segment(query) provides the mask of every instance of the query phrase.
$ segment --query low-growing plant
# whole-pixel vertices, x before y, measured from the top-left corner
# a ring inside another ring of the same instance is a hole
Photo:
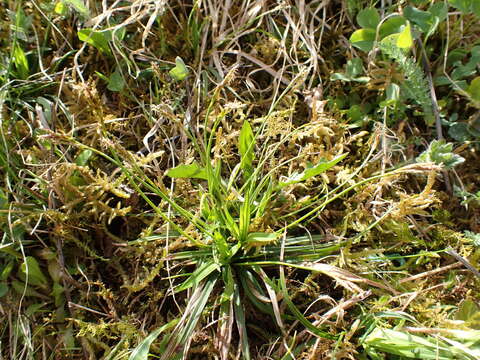
[[[332,339],[339,337],[324,326],[315,325],[303,315],[290,298],[284,271],[285,267],[321,273],[330,277],[350,291],[360,292],[357,282],[392,291],[388,286],[353,274],[347,271],[320,261],[354,239],[324,244],[320,235],[290,236],[289,231],[305,224],[330,203],[358,187],[373,181],[410,171],[409,167],[391,170],[356,182],[352,180],[365,165],[368,159],[345,181],[327,193],[314,197],[300,209],[288,210],[280,218],[289,219],[284,226],[277,228],[266,228],[261,224],[273,205],[286,189],[314,178],[330,170],[348,155],[342,154],[330,159],[324,159],[316,164],[308,164],[304,171],[285,176],[279,175],[278,170],[293,159],[287,161],[263,173],[264,165],[275,153],[279,147],[301,130],[297,129],[272,144],[265,135],[265,119],[255,131],[248,120],[244,120],[238,139],[239,162],[227,174],[222,167],[221,157],[213,157],[213,145],[222,116],[217,116],[211,125],[207,124],[215,99],[214,97],[205,117],[203,144],[194,135],[189,135],[200,156],[200,162],[179,165],[166,171],[165,175],[173,179],[188,179],[198,187],[201,198],[197,212],[193,213],[182,207],[153,181],[149,179],[130,155],[112,146],[113,158],[92,148],[91,150],[108,159],[120,167],[132,186],[173,230],[162,236],[176,240],[175,250],[166,249],[165,260],[176,264],[175,268],[180,269],[170,280],[176,284],[170,290],[170,295],[189,291],[183,315],[153,332],[131,353],[130,360],[146,359],[150,345],[155,338],[166,332],[157,349],[163,359],[176,359],[186,355],[194,332],[206,308],[217,310],[216,346],[222,358],[227,360],[235,326],[237,328],[240,351],[244,359],[251,359],[245,308],[247,301],[260,312],[271,316],[283,336],[287,335],[285,321],[296,320],[316,336]],[[170,206],[174,215],[188,221],[190,226],[184,229],[148,197],[146,190],[158,196]],[[291,314],[285,314],[279,309],[285,305]],[[174,279],[187,277],[180,284]],[[260,136],[265,140],[260,145],[257,140]]]
[[[146,360],[151,353],[162,359],[197,358],[270,358],[286,360],[309,358],[478,358],[478,297],[475,292],[479,238],[476,216],[480,202],[476,179],[479,120],[478,44],[476,34],[479,9],[475,0],[421,0],[397,2],[247,2],[196,1],[96,2],[79,0],[40,2],[9,1],[0,11],[5,22],[1,24],[0,53],[0,313],[7,319],[0,327],[0,357],[19,359],[58,357]],[[463,144],[457,148],[443,140],[433,141],[427,128],[433,120],[449,128],[447,135]],[[352,32],[350,49],[344,55],[345,31],[350,31],[354,14],[360,29]],[[442,172],[454,190],[443,189],[438,172],[456,167],[455,173]],[[414,121],[416,114],[424,117],[427,123]]]

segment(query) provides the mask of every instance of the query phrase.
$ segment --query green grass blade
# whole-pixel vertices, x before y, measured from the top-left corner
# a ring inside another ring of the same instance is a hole
[[[174,291],[176,292],[180,292],[185,290],[194,286],[198,286],[202,280],[203,280],[216,270],[218,270],[218,265],[212,260],[203,264],[193,272],[191,276]]]
[[[255,137],[249,122],[248,121],[244,121],[242,128],[241,128],[238,145],[239,152],[241,156],[241,167],[244,171],[244,178],[247,179],[252,175],[253,171],[254,149],[255,141]]]
[[[129,360],[147,360],[151,345],[159,335],[168,330],[174,326],[178,323],[179,319],[175,319],[155,330],[151,333],[140,343],[135,348],[130,355]]]
[[[289,309],[298,321],[302,324],[309,330],[316,335],[320,337],[334,340],[337,337],[326,332],[321,330],[315,326],[307,319],[305,317],[298,309],[293,303],[290,298],[288,292],[283,267],[280,267],[280,282],[281,290],[283,295],[283,299],[286,303]]]

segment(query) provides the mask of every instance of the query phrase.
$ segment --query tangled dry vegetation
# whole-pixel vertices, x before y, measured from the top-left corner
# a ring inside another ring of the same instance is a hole
[[[1,165],[0,196],[0,359],[147,359],[150,355],[162,359],[480,359],[479,277],[480,215],[479,149],[480,129],[480,11],[475,1],[364,1],[174,0],[110,1],[76,0],[6,1],[0,9],[0,79]]]

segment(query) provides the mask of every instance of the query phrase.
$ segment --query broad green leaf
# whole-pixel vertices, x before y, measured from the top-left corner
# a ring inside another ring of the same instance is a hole
[[[75,163],[80,166],[86,166],[93,153],[91,150],[87,149],[85,149],[79,154],[75,160]]]
[[[34,257],[27,256],[22,264],[21,263],[20,269],[21,273],[25,276],[27,284],[32,284],[38,286],[47,287],[48,283],[47,279],[41,270],[39,265],[37,261]]]
[[[83,29],[78,32],[78,38],[83,41],[93,46],[102,52],[106,54],[111,54],[111,52],[108,39],[112,37],[109,31],[95,31],[91,29]]]
[[[387,100],[389,100],[398,101],[400,98],[400,86],[394,83],[390,83],[387,87],[386,92],[386,96]]]
[[[26,315],[30,317],[34,315],[40,311],[46,304],[44,303],[37,303],[29,306],[25,311],[25,315]]]
[[[478,17],[480,17],[480,1],[477,0],[473,2],[472,6],[472,10],[474,14]]]
[[[180,292],[197,285],[204,279],[208,276],[215,271],[219,269],[218,265],[213,261],[209,261],[204,263],[199,267],[191,274],[187,280],[186,280],[179,286],[175,290],[175,292]]]
[[[427,38],[433,34],[441,21],[445,19],[447,15],[447,6],[442,2],[438,3],[434,3],[429,9],[429,11],[420,10],[415,7],[411,6],[407,6],[403,11],[403,15],[412,23],[416,25],[421,31],[425,33],[425,37]]]
[[[75,171],[73,175],[71,177],[70,175],[69,182],[70,184],[77,187],[86,185],[86,181],[85,180],[80,174],[78,171]],[[66,194],[70,195],[74,195],[72,194],[70,194],[66,193]]]
[[[353,46],[354,46],[362,50],[367,52],[371,50],[372,50],[376,34],[376,32],[374,29],[370,29],[366,28],[368,29],[361,29],[357,30],[351,35],[350,39],[349,39]]]
[[[51,294],[50,294],[55,300],[55,306],[59,307],[64,303],[64,299],[65,299],[63,295],[65,290],[63,286],[62,286],[57,282],[56,281],[53,285]]]
[[[354,58],[347,61],[346,70],[346,75],[351,78],[353,78],[362,73],[363,73],[363,63],[362,59],[358,58]]]
[[[175,319],[155,330],[146,337],[143,341],[139,343],[131,353],[128,360],[148,360],[148,357],[151,345],[160,334],[168,330],[174,326],[178,323],[179,319]]]
[[[448,132],[449,136],[450,136],[455,140],[460,142],[464,142],[469,140],[471,139],[471,135],[469,131],[469,127],[467,123],[466,123],[460,122],[462,123],[455,123],[449,127]]]
[[[280,188],[293,184],[305,181],[322,173],[328,170],[344,159],[348,154],[343,154],[329,161],[322,161],[318,164],[314,166],[307,167],[304,172],[300,173],[295,173],[291,176],[284,182],[279,182]]]
[[[434,85],[437,86],[448,85],[452,83],[452,81],[445,76],[436,76],[434,79]]]
[[[377,29],[376,28],[377,26],[380,22],[380,16],[378,12],[375,8],[368,8],[360,11],[357,16],[357,21],[359,25],[363,28]]]
[[[402,29],[405,24],[406,26],[406,20],[404,17],[400,16],[396,16],[387,20],[380,26],[379,33],[380,39],[382,39],[389,35],[395,34],[400,32]]]
[[[14,45],[13,54],[13,59],[18,75],[20,79],[27,79],[29,75],[29,67],[27,59],[25,54],[23,50],[19,45],[18,43]]]
[[[434,16],[438,18],[440,22],[445,20],[447,18],[448,14],[448,7],[443,1],[441,2],[436,2],[431,5],[428,11],[429,12]],[[480,1],[476,3],[480,4]]]
[[[452,6],[461,11],[462,13],[467,14],[471,12],[473,3],[478,2],[478,0],[448,0],[448,3]]]
[[[11,261],[7,263],[0,272],[0,281],[6,281],[14,267],[14,263],[15,262]]]
[[[477,77],[473,79],[467,89],[467,91],[468,93],[475,102],[480,102],[480,77]]]
[[[346,70],[346,74],[345,74],[348,79],[347,81],[363,82],[367,82],[371,79],[368,77],[359,77],[357,76],[363,73],[363,61],[359,58],[354,58],[348,61],[347,60]]]
[[[464,79],[473,75],[476,73],[476,64],[471,64],[470,62],[465,65],[464,65],[460,62],[459,62],[455,64],[455,68],[452,72],[450,76],[453,80],[457,80]]]
[[[64,2],[65,1],[58,1],[55,6],[54,11],[55,13],[63,16],[67,14],[67,8]]]
[[[352,79],[344,74],[342,73],[335,73],[331,75],[330,80],[333,81],[338,80],[348,82],[352,81]]]
[[[167,170],[165,174],[170,177],[175,178],[196,178],[200,179],[207,180],[207,174],[205,169],[201,167],[196,163],[194,163],[187,165],[183,164],[171,169]]]
[[[403,11],[403,15],[412,23],[416,25],[425,33],[427,33],[432,25],[433,21],[433,17],[431,13],[426,11],[420,10],[415,7],[411,6],[406,6]]]
[[[466,299],[468,300],[464,300],[458,309],[456,314],[455,315],[455,319],[457,320],[461,320],[467,322],[474,320],[475,317],[477,321],[479,320],[480,312],[480,308],[476,303],[471,300]]]
[[[355,104],[357,105],[352,105],[350,108],[345,111],[346,116],[347,115],[349,122],[353,123],[357,123],[360,125],[365,118],[365,114],[362,110],[362,106]]]
[[[183,60],[178,55],[175,60],[176,65],[175,66],[175,67],[170,70],[169,73],[172,77],[174,79],[177,81],[181,81],[185,79],[188,76],[189,72]]]
[[[428,31],[426,32],[425,37],[427,38],[431,36],[436,30],[438,26],[440,23],[440,19],[437,17],[433,17],[432,23]]]
[[[407,24],[403,30],[399,35],[397,39],[396,46],[402,49],[410,49],[413,45],[413,40],[411,30],[411,26],[409,22],[407,22]]]
[[[252,166],[254,158],[254,148],[255,138],[251,127],[248,121],[244,121],[240,133],[238,145],[240,156],[241,154],[241,168],[247,172],[248,176],[252,173]]]
[[[15,280],[11,282],[11,285],[15,292],[16,292],[21,295],[25,294],[26,296],[35,297],[43,299],[47,298],[50,302],[52,300],[50,299],[45,296],[31,287],[22,282]]]
[[[0,298],[4,296],[8,293],[9,288],[7,284],[3,282],[0,282]]]
[[[61,2],[65,3],[65,4],[69,5],[83,17],[86,18],[90,17],[89,16],[89,12],[84,3],[84,1],[80,0],[62,0]]]
[[[107,89],[113,92],[118,92],[122,91],[125,85],[125,82],[123,77],[121,73],[118,68],[109,76],[108,81]]]
[[[381,44],[390,45],[388,46],[393,46],[397,47],[398,37],[399,39],[400,34],[398,33],[394,34],[392,34],[387,36],[381,40]]]
[[[14,245],[13,247],[12,243],[10,243],[6,244],[0,245],[0,252],[6,253],[15,257],[19,259],[22,258],[22,254],[19,251],[15,250]]]
[[[455,154],[453,151],[453,144],[447,143],[443,140],[433,140],[426,151],[425,151],[417,158],[417,162],[432,162],[444,166],[448,169],[450,169],[461,163],[462,163],[466,160],[459,155]]]
[[[380,102],[380,106],[382,107],[395,106],[398,102],[400,98],[400,86],[394,83],[390,83],[387,87],[386,92],[386,98],[384,101]]]
[[[476,65],[477,67],[480,62],[480,45],[478,45],[471,48],[470,55],[471,53],[470,59],[468,63],[470,64],[471,63]]]

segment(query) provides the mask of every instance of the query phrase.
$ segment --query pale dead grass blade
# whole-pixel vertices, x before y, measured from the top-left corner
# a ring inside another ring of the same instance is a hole
[[[442,272],[457,268],[462,266],[462,263],[458,262],[453,264],[452,264],[441,267],[437,269],[420,273],[400,280],[399,283],[404,283],[417,280],[425,277],[429,277],[433,275],[438,274]]]
[[[373,292],[371,290],[367,290],[348,299],[344,300],[321,316],[319,320],[314,322],[314,325],[319,326],[323,324],[329,320],[332,316],[337,315],[337,322],[342,319],[345,311],[349,308],[371,296]]]
[[[233,301],[229,301],[228,312],[220,313],[221,316],[218,327],[217,334],[214,340],[215,346],[219,351],[221,360],[228,360],[228,356],[230,348],[232,337],[233,328],[235,316],[234,312]]]
[[[265,272],[260,268],[259,271],[261,277],[267,290],[270,300],[276,321],[283,334],[285,334],[285,328],[282,319],[278,302],[277,296],[274,290],[270,284],[269,285],[269,280],[270,280]]]
[[[317,271],[335,279],[339,284],[348,290],[354,292],[361,293],[364,291],[355,283],[359,283],[368,285],[383,289],[395,294],[398,292],[389,286],[361,277],[350,272],[332,265],[320,263],[302,263],[301,266],[313,271]]]

